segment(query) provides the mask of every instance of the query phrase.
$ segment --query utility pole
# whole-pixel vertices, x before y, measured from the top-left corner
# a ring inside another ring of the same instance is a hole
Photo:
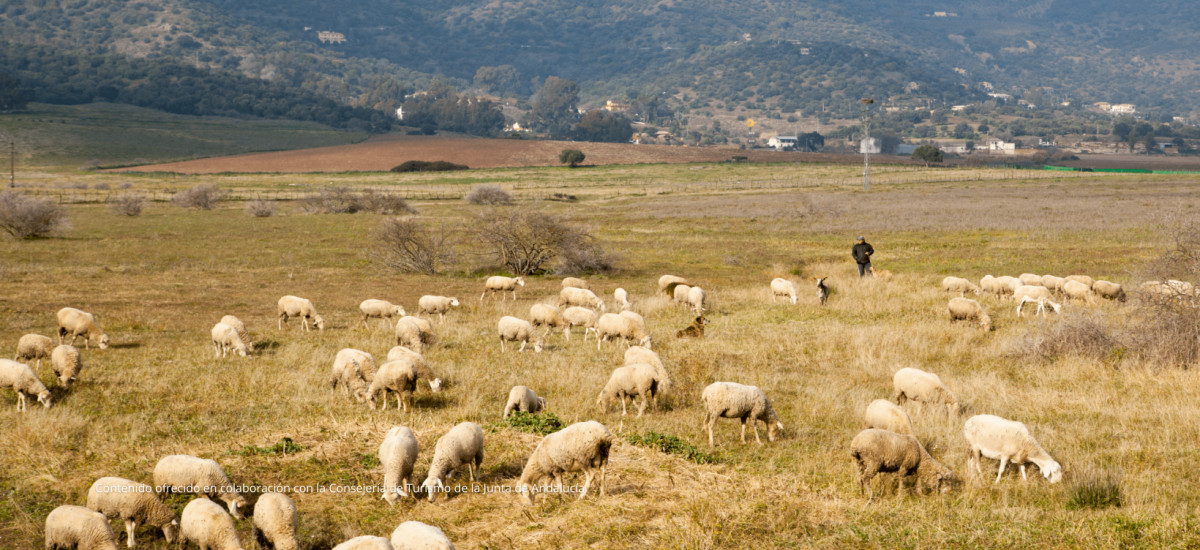
[[[10,188],[15,188],[15,141],[10,141]]]
[[[864,136],[861,143],[861,147],[864,154],[864,167],[863,180],[864,190],[869,190],[869,157],[872,145],[869,129],[870,121],[870,105],[874,103],[873,98],[862,98],[859,102],[863,104],[862,117],[864,132]]]

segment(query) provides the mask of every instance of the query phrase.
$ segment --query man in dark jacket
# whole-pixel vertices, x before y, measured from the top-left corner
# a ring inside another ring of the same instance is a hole
[[[864,236],[859,236],[857,242],[852,248],[852,255],[857,264],[859,274],[860,278],[870,273],[871,269],[870,256],[874,253],[874,249],[870,244],[866,242]]]

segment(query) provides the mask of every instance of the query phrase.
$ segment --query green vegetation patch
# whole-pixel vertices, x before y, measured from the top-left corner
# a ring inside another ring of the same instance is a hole
[[[410,160],[392,168],[390,172],[436,172],[445,171],[468,170],[468,166],[445,161],[430,161]]]
[[[236,455],[243,456],[276,455],[282,455],[293,454],[301,451],[305,448],[294,442],[291,437],[284,437],[277,443],[269,447],[260,447],[253,445],[244,446],[241,450],[231,453]]]
[[[519,411],[513,411],[507,419],[505,419],[501,425],[520,431],[545,435],[558,431],[565,427],[565,423],[558,417],[552,413],[546,412],[536,414]]]
[[[698,464],[713,464],[720,461],[715,455],[701,451],[695,446],[673,435],[657,433],[651,430],[642,434],[630,434],[625,437],[628,442],[635,445],[655,449],[668,454],[673,454]]]

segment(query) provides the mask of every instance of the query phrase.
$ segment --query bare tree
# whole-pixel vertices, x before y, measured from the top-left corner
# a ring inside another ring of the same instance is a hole
[[[371,254],[376,261],[401,271],[431,274],[436,274],[454,259],[453,241],[451,236],[444,226],[433,232],[426,229],[414,219],[410,218],[389,218],[384,220],[375,234],[376,245]]]
[[[547,213],[515,208],[494,208],[479,214],[476,219],[474,234],[479,241],[487,245],[500,263],[518,275],[527,275],[545,272],[553,260],[560,259],[578,265],[596,265],[595,260],[598,254],[603,255],[593,238],[583,229],[570,225],[560,218]],[[606,257],[604,264],[611,265],[611,257]]]
[[[20,239],[43,237],[62,232],[69,228],[70,224],[64,209],[48,200],[24,196],[14,191],[0,192],[0,229]]]

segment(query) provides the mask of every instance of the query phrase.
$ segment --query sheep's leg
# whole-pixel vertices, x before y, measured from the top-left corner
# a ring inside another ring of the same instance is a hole
[[[746,419],[742,417],[741,422],[741,443],[744,444],[746,443]]]
[[[762,444],[757,427],[757,420],[751,420],[750,423],[753,430],[756,441],[757,444],[762,445]]]
[[[502,354],[505,350],[505,340],[503,337],[500,339],[502,348]]]
[[[286,314],[281,314],[278,319],[277,324],[278,330],[282,330],[287,318]]]
[[[480,302],[482,302],[487,293],[486,289],[481,295],[480,300]]]
[[[600,467],[600,479],[599,496],[604,497],[606,494],[606,464],[601,466]]]
[[[1027,481],[1026,470],[1026,465],[1023,463],[1019,465],[1020,472],[1022,477],[1022,481]]]
[[[564,329],[563,333],[564,337],[566,343],[569,343],[570,338],[571,334],[571,326],[569,325]],[[585,333],[585,341],[586,339],[586,331]]]
[[[1007,464],[1008,459],[1004,456],[1000,457],[1000,462],[997,476],[994,483],[999,483]]]
[[[135,548],[135,538],[136,522],[130,519],[126,519],[125,523],[127,534],[127,548]]]
[[[17,408],[18,412],[25,410],[25,395],[21,392],[17,392],[18,397]]]
[[[627,415],[626,397],[623,393],[620,397],[622,405],[622,415],[623,417]]]
[[[643,393],[641,402],[638,406],[638,412],[637,416],[639,419],[642,415],[647,405],[649,400],[647,396]]]
[[[518,351],[522,353],[525,348],[525,347],[528,342],[528,340],[523,340],[521,343],[521,345]]]
[[[708,437],[708,440],[710,447],[714,447],[713,430],[716,421],[716,417],[707,413],[706,413],[704,422]]]
[[[581,490],[580,494],[577,498],[581,500],[585,497],[587,493],[591,483],[593,477],[593,473],[591,469],[589,469],[584,471],[585,479],[584,484]]]

